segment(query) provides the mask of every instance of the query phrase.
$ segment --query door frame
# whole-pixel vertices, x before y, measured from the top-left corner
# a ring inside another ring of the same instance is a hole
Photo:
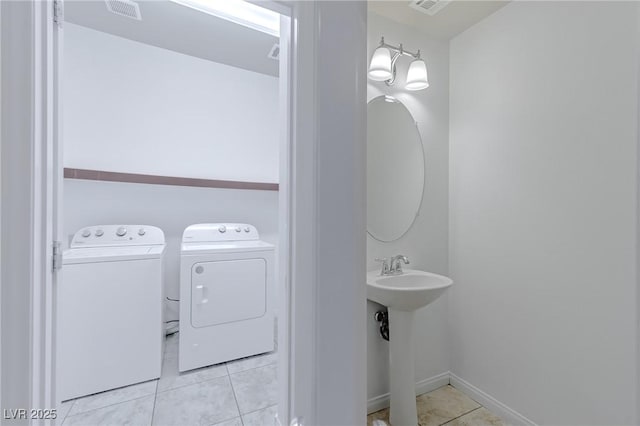
[[[365,181],[364,150],[366,134],[366,13],[366,1],[334,2],[276,1],[291,10],[291,75],[288,95],[291,121],[286,125],[291,143],[288,160],[291,183],[282,202],[290,204],[289,228],[285,238],[291,259],[286,271],[284,308],[289,314],[285,333],[280,333],[279,351],[286,352],[284,369],[285,406],[279,410],[282,425],[297,417],[305,424],[364,424],[366,409],[365,303],[364,280],[365,275],[364,246],[366,236],[364,206]],[[2,138],[0,171],[2,175],[1,222],[2,247],[0,316],[1,320],[0,409],[55,408],[52,329],[54,315],[51,310],[54,284],[51,243],[57,236],[58,220],[53,214],[55,183],[62,180],[61,170],[53,165],[60,130],[57,126],[56,51],[58,46],[53,0],[0,1],[2,53]],[[335,64],[336,41],[340,43],[342,64]],[[52,424],[49,420],[29,419],[28,424]]]
[[[2,78],[2,142],[0,154],[2,159],[2,203],[1,224],[2,244],[1,280],[3,297],[1,301],[2,327],[1,402],[1,408],[26,409],[33,407],[52,407],[53,359],[46,354],[53,354],[52,342],[53,314],[50,302],[53,294],[54,276],[51,272],[52,264],[53,216],[53,187],[52,172],[56,126],[53,121],[54,79],[52,56],[55,37],[52,6],[48,3],[35,1],[31,2],[1,2]]]

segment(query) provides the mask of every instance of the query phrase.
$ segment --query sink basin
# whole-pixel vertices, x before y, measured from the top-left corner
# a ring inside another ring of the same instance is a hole
[[[397,426],[418,426],[415,387],[414,341],[413,336],[415,310],[425,306],[436,300],[441,295],[452,285],[452,280],[444,276],[417,270],[405,270],[402,274],[381,276],[378,272],[371,272],[367,274],[367,299],[388,307],[389,332],[390,386],[390,423]]]
[[[367,274],[367,299],[386,306],[390,308],[402,311],[412,311],[425,306],[436,300],[441,295],[445,292],[448,287],[452,285],[452,280],[444,276],[423,271],[406,269],[401,275],[389,275],[381,276],[378,271],[371,272]]]

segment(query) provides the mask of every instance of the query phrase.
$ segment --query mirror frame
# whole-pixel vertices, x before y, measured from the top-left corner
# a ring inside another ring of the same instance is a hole
[[[424,145],[424,141],[416,120],[414,116],[407,105],[394,96],[393,97],[395,103],[400,103],[408,112],[412,119],[418,135],[420,148],[422,154],[423,166],[423,183],[417,210],[416,211],[411,222],[400,236],[396,238],[388,240],[381,239],[372,234],[367,225],[367,234],[376,241],[383,243],[389,243],[397,241],[403,238],[411,229],[415,223],[418,216],[419,216],[425,196],[425,189],[427,181],[427,168],[426,151]],[[381,97],[384,102],[386,97],[391,95],[381,94],[383,95],[376,96],[370,99],[367,103],[367,108],[370,106],[368,105]],[[368,112],[367,110],[367,121],[368,119]],[[367,138],[367,147],[368,145],[368,136]]]

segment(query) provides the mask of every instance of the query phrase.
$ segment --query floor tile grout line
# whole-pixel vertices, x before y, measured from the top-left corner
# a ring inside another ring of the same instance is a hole
[[[252,414],[257,412],[260,411],[273,407],[277,407],[279,405],[277,404],[274,404],[267,406],[263,408],[258,409],[250,411],[244,414]]]
[[[211,426],[217,426],[223,423],[225,423],[239,418],[242,425],[242,421],[241,416],[235,416],[233,417],[227,418],[218,422],[217,422]]]
[[[227,374],[212,378],[201,380],[191,383],[186,384],[161,390],[157,393],[162,393],[192,385],[206,382],[221,378],[227,376],[229,377],[236,374],[242,373],[260,368],[269,367],[267,366],[277,365],[277,361],[271,363],[256,367],[254,367],[243,370],[238,371],[233,373],[229,372],[228,368],[225,362],[225,366]],[[217,366],[221,366],[219,364],[215,364],[209,367]],[[192,369],[188,371],[193,371]]]
[[[69,417],[69,414],[73,408],[76,402],[75,398],[74,400],[71,400],[71,406],[70,406],[60,424],[63,425],[67,417]]]
[[[248,414],[253,413],[257,411],[263,410],[277,405],[278,404],[269,405],[243,414],[240,410],[232,380],[231,381],[231,376],[237,374],[261,368],[277,365],[277,362],[273,362],[265,365],[254,367],[239,371],[235,373],[228,373],[225,375],[196,382],[190,383],[156,392],[156,399],[158,394],[162,394],[171,391],[179,389],[185,387],[204,383],[223,378],[224,377],[228,377],[231,385],[234,397],[238,410],[240,421],[244,425],[242,416]],[[226,420],[231,420],[237,417],[235,417]]]
[[[483,407],[481,404],[480,406],[475,408],[460,415],[454,418],[449,420],[446,422],[439,425],[439,426],[443,426],[450,423],[451,422],[475,411]]]
[[[158,380],[156,384],[156,387],[154,395],[153,405],[152,409],[150,426],[153,426],[156,405],[158,392],[158,388],[160,380]]]
[[[173,387],[161,390],[156,393],[163,393],[184,387],[207,382],[225,377],[230,377],[237,374],[261,368],[268,367],[273,365],[277,365],[277,361],[273,363],[267,364],[262,366],[254,367],[244,370],[238,371],[234,373],[229,373],[227,368],[227,374],[216,377],[206,379]]]
[[[186,387],[200,384],[220,379],[227,377],[232,388],[232,392],[234,395],[234,401],[235,399],[235,393],[232,385],[230,376],[226,367],[227,362],[201,368],[204,370],[216,366],[221,367],[225,367],[226,374],[216,377],[182,385],[180,386],[165,389],[161,391],[158,391],[159,381],[156,390],[156,401],[158,395]],[[242,425],[242,420],[238,404],[236,399],[236,405],[238,409],[238,416],[234,416],[229,418],[223,419],[215,424],[224,423],[231,420],[238,418]],[[154,403],[154,413],[155,411],[155,401]],[[177,374],[180,374],[179,370]]]
[[[234,373],[231,373],[231,371],[229,371],[230,374],[240,373],[244,371],[251,370],[255,368],[257,368],[264,367],[268,365],[277,364],[278,362],[278,358],[277,358],[272,362],[270,362],[266,364],[257,366],[258,367],[252,367],[246,368],[243,370],[239,370]],[[238,360],[233,359],[235,360],[227,361],[227,365],[229,364],[233,364],[233,363]],[[255,355],[251,357],[248,358],[256,358],[262,355]],[[243,359],[245,358],[241,358],[239,359]],[[277,352],[276,355],[278,355]]]
[[[256,370],[254,369],[262,368],[274,365],[278,366],[276,365],[278,364],[277,359],[276,361],[271,363],[256,367],[249,368],[245,370],[241,370],[233,373],[230,373],[230,375],[233,375],[246,372],[247,371]]]
[[[219,379],[226,377],[230,377],[228,376],[230,375],[226,374],[220,376],[202,380],[177,386],[165,389],[162,390],[157,392],[157,394],[161,394],[179,389],[189,386],[200,384]]]
[[[73,417],[84,414],[96,411],[102,409],[119,405],[130,402],[139,400],[141,399],[150,397],[155,395],[153,393],[122,401],[116,403],[110,404],[100,407],[95,408],[90,410],[80,412],[73,415],[67,415],[65,418]]]
[[[69,415],[75,406],[79,401],[91,398],[97,398],[101,395],[108,395],[118,391],[134,387],[141,387],[146,384],[153,382],[158,382],[160,378],[156,378],[141,382],[135,383],[120,387],[99,392],[92,394],[80,396],[76,398],[69,400],[64,402],[73,402],[73,404],[69,411]],[[105,407],[108,406],[119,404],[119,403],[142,398],[143,396],[142,396],[140,396],[128,399],[118,402],[106,405]],[[144,395],[144,396],[148,396],[153,393],[149,393]],[[82,412],[93,411],[93,409]]]
[[[163,393],[182,388],[189,386],[196,385],[225,377],[230,377],[236,374],[243,373],[247,371],[256,370],[259,368],[269,367],[273,365],[278,365],[277,361],[270,364],[262,365],[259,367],[255,367],[233,373],[228,373],[221,376],[215,377],[208,379],[200,380],[196,382],[191,383],[187,383],[183,385],[177,386],[159,391],[156,393]]]
[[[245,415],[247,415],[255,413],[268,409],[272,407],[277,407],[278,405],[279,404],[275,404],[248,412],[247,413],[241,414],[241,421],[244,426],[244,420],[242,417]]]
[[[238,412],[241,424],[242,425],[244,426],[244,422],[237,398],[236,392],[234,386],[233,387],[233,382],[231,378],[231,376],[230,374],[228,378],[231,387],[233,396],[234,396],[234,400],[236,403],[236,405]]]
[[[78,400],[86,397],[77,398],[70,401],[71,406],[65,415],[62,424],[69,418],[84,414],[134,401],[153,396],[154,397],[151,419],[151,424],[153,424],[157,399],[158,395],[170,391],[193,385],[199,384],[219,379],[226,376],[229,380],[236,405],[241,423],[244,425],[243,414],[240,409],[235,390],[230,376],[247,372],[261,368],[269,367],[277,364],[277,360],[274,361],[266,364],[237,371],[232,374],[228,367],[230,362],[224,362],[226,374],[221,376],[198,381],[159,391],[160,380],[162,376],[158,379],[154,379],[155,383],[155,387],[154,392],[145,395],[132,398],[109,404],[99,407],[76,413],[72,415],[71,414]],[[266,409],[276,405],[274,404],[245,413],[245,415]],[[162,360],[173,357],[167,357],[165,352]],[[104,391],[106,393],[111,391]],[[232,420],[232,418],[226,420]]]

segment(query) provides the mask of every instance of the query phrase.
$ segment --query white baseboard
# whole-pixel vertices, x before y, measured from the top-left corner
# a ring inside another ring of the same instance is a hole
[[[470,397],[496,415],[500,417],[509,425],[520,426],[537,426],[534,422],[507,406],[493,397],[452,373],[449,373],[450,379],[450,384],[458,390]]]
[[[535,423],[483,391],[473,385],[450,372],[445,372],[440,374],[416,383],[416,396],[432,391],[445,385],[450,384],[458,390],[476,401],[497,416],[501,417],[508,425],[517,426],[536,426]],[[367,401],[367,414],[389,407],[390,399],[389,392],[372,398]]]
[[[416,396],[425,393],[430,392],[438,388],[450,384],[450,372],[445,372],[424,380],[422,380],[416,383]],[[367,401],[367,414],[375,412],[388,407],[390,403],[390,393],[386,393],[372,398]]]

